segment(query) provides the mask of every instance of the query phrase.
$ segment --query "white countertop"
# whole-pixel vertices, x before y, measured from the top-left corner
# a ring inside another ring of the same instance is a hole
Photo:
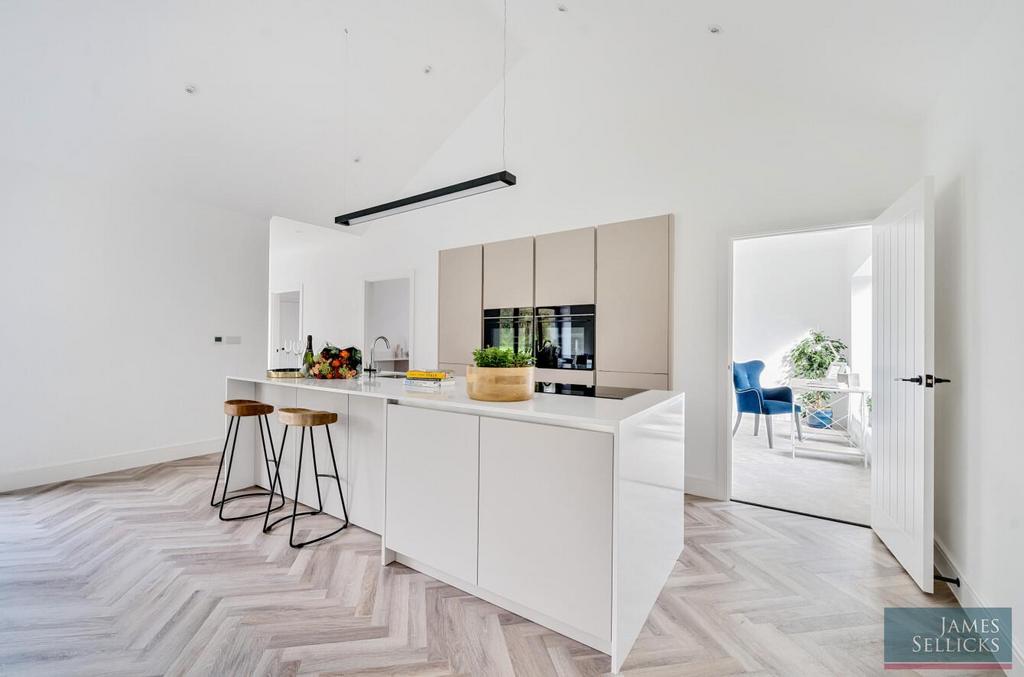
[[[457,377],[455,385],[436,392],[419,392],[406,389],[401,378],[350,379],[345,380],[297,379],[268,378],[264,375],[254,376],[229,376],[230,380],[393,400],[400,404],[504,418],[508,418],[612,432],[616,431],[620,422],[644,412],[653,407],[683,396],[681,391],[649,390],[622,400],[566,395],[537,393],[532,400],[517,402],[487,402],[470,399],[466,393],[465,378]]]

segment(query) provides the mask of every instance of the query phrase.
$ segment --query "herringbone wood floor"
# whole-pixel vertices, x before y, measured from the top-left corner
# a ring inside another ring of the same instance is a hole
[[[221,523],[207,503],[217,456],[206,456],[3,495],[0,501],[0,674],[143,675],[170,674],[245,675],[347,674],[476,675],[599,675],[610,669],[608,657],[400,565],[379,567],[379,537],[355,528],[316,546],[297,551],[288,547],[286,527],[264,536],[257,520]],[[881,608],[890,605],[952,604],[949,592],[929,598],[921,593],[867,530],[742,505],[694,499],[687,502],[686,548],[623,670],[629,674],[660,675],[812,675],[881,674]]]

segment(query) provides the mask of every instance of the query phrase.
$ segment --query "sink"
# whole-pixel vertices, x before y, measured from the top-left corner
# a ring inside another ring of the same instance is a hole
[[[383,379],[403,379],[406,377],[405,373],[386,373],[382,374],[378,373],[372,378]]]

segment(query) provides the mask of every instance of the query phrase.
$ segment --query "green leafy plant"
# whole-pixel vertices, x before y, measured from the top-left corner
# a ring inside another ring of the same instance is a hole
[[[473,351],[474,364],[478,367],[505,368],[518,368],[532,366],[534,362],[534,358],[532,354],[525,352],[517,352],[510,348],[488,347],[490,348],[479,348]]]
[[[791,377],[806,379],[819,379],[825,377],[835,360],[845,360],[845,352],[848,347],[842,340],[827,336],[823,332],[811,330],[808,335],[796,344],[787,355],[786,362],[787,369]],[[818,410],[826,407],[832,397],[828,392],[812,391],[799,396],[802,405],[811,410]]]

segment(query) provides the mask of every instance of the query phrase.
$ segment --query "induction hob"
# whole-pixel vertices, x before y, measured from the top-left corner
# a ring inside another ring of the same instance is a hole
[[[629,397],[647,391],[643,389],[605,386],[588,386],[582,385],[538,382],[535,386],[535,392],[608,399],[623,400]]]

